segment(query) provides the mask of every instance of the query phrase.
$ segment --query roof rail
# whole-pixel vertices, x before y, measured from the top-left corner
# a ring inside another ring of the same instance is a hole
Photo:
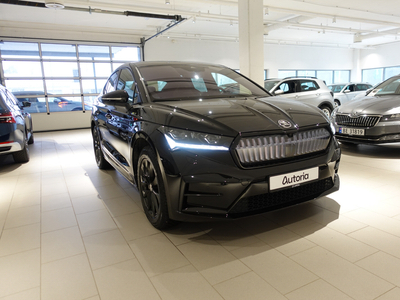
[[[298,78],[306,78],[319,79],[317,77],[311,76],[288,76],[290,77],[286,77],[282,79]]]

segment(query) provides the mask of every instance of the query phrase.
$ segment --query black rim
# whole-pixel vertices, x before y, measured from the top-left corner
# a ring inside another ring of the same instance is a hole
[[[101,155],[102,155],[100,143],[99,136],[96,129],[93,130],[94,139],[93,137],[94,149],[96,162],[99,163],[101,160]]]
[[[140,188],[142,196],[144,206],[149,216],[154,220],[158,218],[160,214],[160,200],[159,185],[157,176],[156,171],[152,163],[148,158],[144,158],[141,163],[139,171],[139,180],[141,188]]]

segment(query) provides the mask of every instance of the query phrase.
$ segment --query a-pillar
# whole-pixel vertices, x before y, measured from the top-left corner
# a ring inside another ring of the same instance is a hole
[[[264,32],[263,19],[263,0],[239,0],[238,4],[239,26],[239,44],[240,66],[240,72],[244,75],[250,78],[257,83],[263,86],[264,76],[264,47],[263,36]]]

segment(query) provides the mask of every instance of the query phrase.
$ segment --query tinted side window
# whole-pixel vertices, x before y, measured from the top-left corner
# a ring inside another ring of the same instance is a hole
[[[346,91],[354,92],[355,90],[355,85],[353,84],[349,85],[348,85],[345,90]]]
[[[114,72],[108,79],[103,91],[103,94],[105,94],[109,92],[115,91],[116,89],[116,83],[118,76],[118,71],[116,72]]]
[[[319,89],[319,87],[317,83],[315,81],[311,80],[299,80],[300,90],[302,92],[311,91]]]
[[[372,87],[373,86],[371,86],[367,84],[357,84],[356,87],[356,91],[363,91],[368,89]]]
[[[284,94],[293,93],[295,92],[295,82],[293,81],[286,81],[288,82],[281,83],[275,91],[280,90],[284,91]]]
[[[135,81],[133,76],[130,70],[126,68],[121,71],[120,76],[117,83],[117,90],[124,90],[128,92],[129,98],[128,102],[132,103],[137,102],[137,93]]]

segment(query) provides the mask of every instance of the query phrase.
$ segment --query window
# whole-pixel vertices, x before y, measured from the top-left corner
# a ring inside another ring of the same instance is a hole
[[[350,81],[350,70],[278,70],[278,76],[279,78],[307,76],[308,77],[316,77],[324,81],[328,85],[335,83],[344,83]]]
[[[104,88],[103,94],[105,94],[113,91],[116,90],[116,86],[117,82],[116,83],[118,76],[118,72],[114,72],[110,77],[107,82]]]
[[[373,85],[377,84],[383,81],[383,68],[379,68],[375,69],[366,69],[362,70],[362,80],[363,82],[367,82]]]
[[[263,89],[250,85],[248,85],[248,81],[241,75],[229,69],[212,66],[206,67],[195,64],[173,64],[155,68],[151,66],[138,67],[152,100],[157,101],[180,100],[180,99],[202,101],[203,98],[212,98],[246,96],[250,95],[259,96],[269,96]],[[157,79],[163,77],[163,82]]]
[[[346,70],[345,71],[337,70],[339,71],[334,71],[334,83],[345,83],[350,81],[350,71]]]
[[[281,90],[285,93],[283,94],[294,93],[295,91],[295,82],[293,81],[287,81],[289,82],[285,82],[279,85],[275,92],[279,90]]]
[[[384,68],[384,76],[383,80],[389,79],[389,78],[393,76],[398,75],[400,74],[400,68],[399,66],[397,67],[392,67]]]
[[[311,80],[299,80],[300,91],[302,92],[311,91],[319,89],[319,87],[315,81]]]
[[[316,71],[312,70],[298,70],[297,72],[297,76],[304,76],[315,77],[316,75]]]
[[[334,71],[317,71],[316,77],[322,80],[327,84],[325,85],[329,85],[333,83],[333,75]]]
[[[366,84],[357,84],[355,90],[358,91],[364,91],[369,89],[372,88],[372,85]]]
[[[133,103],[137,102],[136,84],[135,83],[132,73],[127,69],[123,69],[120,74],[117,85],[117,90],[124,90],[128,92],[129,98],[128,102]]]
[[[294,70],[279,70],[278,73],[278,77],[281,78],[292,77],[296,76],[296,71]]]
[[[104,45],[86,45],[71,43],[67,44],[49,43],[13,42],[5,41],[0,44],[0,74],[5,75],[1,82],[18,97],[18,101],[31,101],[31,107],[25,107],[24,110],[31,113],[49,113],[63,111],[70,111],[86,109],[90,109],[95,98],[103,89],[112,70],[126,62],[141,61],[141,48],[135,45],[130,46]]]

